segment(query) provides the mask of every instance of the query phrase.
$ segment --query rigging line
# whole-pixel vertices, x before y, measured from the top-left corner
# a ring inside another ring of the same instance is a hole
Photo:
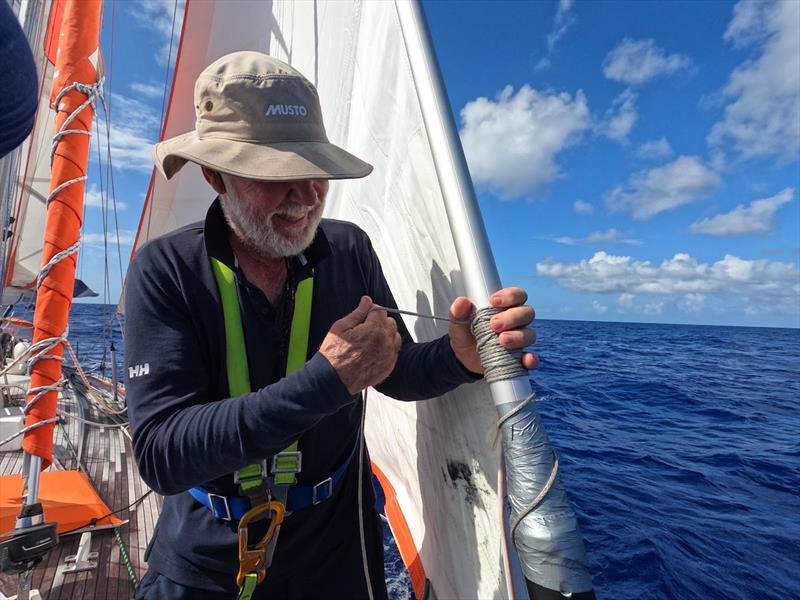
[[[111,149],[110,145],[111,135],[111,125],[112,113],[111,106],[113,83],[113,69],[115,42],[115,27],[116,1],[112,2],[110,45],[109,76],[108,81],[108,89],[109,101],[105,115],[105,119],[107,135],[107,169],[110,176],[110,185],[115,224],[116,239],[120,280],[120,291],[124,285],[122,261],[121,245],[119,233],[119,225],[115,189],[114,173]]]
[[[178,0],[174,0],[172,22],[170,36],[170,42],[165,72],[160,119],[161,131],[164,132],[164,124],[167,96],[167,91],[169,84],[169,74],[171,69],[173,44],[175,35],[175,27],[177,14]],[[151,222],[152,220],[153,204],[152,200],[147,203],[148,207],[147,232],[147,238],[149,238]]]

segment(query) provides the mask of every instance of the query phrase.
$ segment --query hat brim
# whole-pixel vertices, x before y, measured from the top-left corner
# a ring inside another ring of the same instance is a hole
[[[216,138],[200,139],[194,130],[156,144],[153,150],[154,163],[166,179],[170,179],[188,162],[193,162],[217,171],[250,179],[266,181],[284,181],[308,179],[350,179],[366,177],[373,170],[372,166],[334,144],[323,142],[287,142],[263,144]]]

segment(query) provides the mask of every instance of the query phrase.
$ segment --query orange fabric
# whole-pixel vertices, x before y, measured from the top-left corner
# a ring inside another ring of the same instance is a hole
[[[48,471],[40,474],[39,489],[39,500],[43,506],[45,521],[58,523],[58,534],[88,525],[92,519],[102,517],[112,511],[100,498],[85,474],[77,471]],[[14,529],[16,519],[22,505],[23,482],[21,474],[0,475],[0,537],[6,536]],[[119,526],[125,522],[114,515],[98,521],[97,528],[105,528]]]
[[[372,470],[377,477],[384,493],[385,501],[384,509],[403,561],[409,574],[416,598],[423,598],[426,580],[427,579],[423,565],[409,527],[400,507],[397,501],[396,493],[390,481],[373,461]]]
[[[102,4],[100,0],[66,0],[60,34],[60,41],[51,96],[51,101],[67,86],[75,82],[93,85],[97,80],[97,71],[89,58],[98,48]],[[77,253],[53,266],[39,289],[34,314],[34,343],[50,337],[60,337],[66,329],[72,300]],[[41,264],[46,265],[53,256],[69,247],[79,239],[82,218],[85,181],[65,187],[48,207]],[[65,182],[86,175],[90,136],[78,134],[69,134],[62,138],[52,164],[50,191]],[[41,457],[43,470],[51,463],[54,424],[50,424],[32,431],[24,436],[23,447],[27,453]],[[38,360],[31,370],[31,388],[51,385],[61,378],[61,364],[60,360]],[[26,426],[56,416],[57,392],[53,391],[43,396],[29,412],[26,421]],[[73,89],[60,100],[56,120],[56,131],[60,130],[69,115],[85,101],[86,95]],[[68,128],[90,131],[94,112],[90,105],[72,121]],[[49,352],[60,358],[63,354],[63,343]]]
[[[57,55],[59,35],[61,30],[61,24],[63,19],[64,7],[66,0],[54,0],[51,6],[48,22],[48,26],[44,41],[44,47],[45,55],[50,63],[55,64]]]

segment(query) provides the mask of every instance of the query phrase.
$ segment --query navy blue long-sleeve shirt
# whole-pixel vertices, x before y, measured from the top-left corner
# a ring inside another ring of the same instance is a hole
[[[328,477],[346,460],[356,441],[361,412],[360,396],[352,397],[329,362],[317,351],[333,322],[353,311],[364,294],[383,306],[396,306],[368,237],[356,225],[324,219],[313,243],[304,253],[305,267],[296,257],[291,264],[294,281],[313,271],[314,285],[307,365],[290,377],[284,377],[290,309],[283,302],[273,306],[236,265],[218,200],[211,207],[204,223],[193,224],[149,243],[135,256],[127,279],[125,337],[127,372],[127,398],[136,457],[143,479],[166,498],[148,553],[149,567],[182,584],[230,592],[237,565],[235,526],[217,519],[185,491],[201,484],[221,494],[236,495],[231,472],[277,453],[297,438],[304,462],[297,485],[312,485]],[[355,523],[357,477],[354,462],[331,500],[290,515],[282,528],[270,578],[288,577],[297,569],[296,556],[333,549],[342,533],[328,524],[339,521]],[[397,324],[404,342],[394,371],[377,389],[397,399],[416,400],[437,396],[475,378],[456,360],[446,336],[430,343],[414,343],[400,319]],[[216,258],[234,269],[239,293],[252,393],[231,398],[227,389],[224,318],[209,257]],[[371,506],[371,487],[366,474],[367,505]]]
[[[38,103],[38,79],[32,51],[21,27],[7,2],[0,2],[0,87],[4,91],[0,97],[0,159],[20,144],[29,134],[33,126]]]

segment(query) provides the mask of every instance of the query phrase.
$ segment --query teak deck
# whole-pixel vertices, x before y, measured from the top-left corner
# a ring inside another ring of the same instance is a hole
[[[64,573],[65,558],[77,552],[80,533],[71,534],[61,538],[60,544],[34,570],[32,588],[38,589],[45,600],[83,599],[112,600],[132,598],[135,590],[113,528],[93,532],[91,550],[98,552],[97,569],[74,574]],[[81,424],[74,420],[68,420],[63,426],[76,449],[81,441],[80,455],[82,464],[99,494],[112,511],[123,509],[150,490],[140,477],[134,461],[130,439],[118,428],[103,428]],[[153,492],[144,501],[117,515],[127,522],[116,529],[130,560],[136,580],[140,580],[146,570],[144,553],[162,505],[162,498]],[[62,431],[56,428],[54,456],[63,469],[78,469],[78,464]],[[22,452],[0,452],[0,474],[18,473],[22,472]],[[18,578],[14,575],[0,574],[0,590],[9,597],[17,593]],[[77,401],[68,399],[58,403],[62,409],[78,414],[79,409]],[[109,422],[104,417],[90,409],[81,415],[94,421]]]

